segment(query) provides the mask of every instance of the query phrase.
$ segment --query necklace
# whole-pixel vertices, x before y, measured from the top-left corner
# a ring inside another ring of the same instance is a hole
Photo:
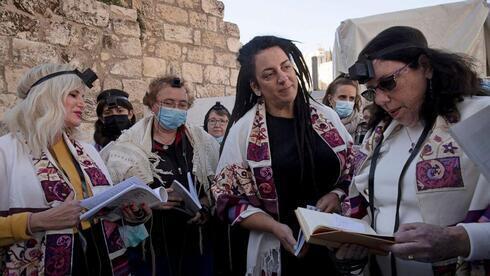
[[[410,148],[408,152],[411,153],[413,150],[415,146],[415,142],[412,139],[410,135],[409,131],[407,127],[404,127],[404,128],[411,143],[411,144]]]

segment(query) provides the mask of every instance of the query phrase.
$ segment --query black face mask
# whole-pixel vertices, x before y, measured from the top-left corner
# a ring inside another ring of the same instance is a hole
[[[105,117],[103,120],[104,127],[103,130],[104,135],[115,139],[121,134],[122,130],[129,129],[132,125],[131,121],[129,120],[128,115],[110,115],[112,116]]]

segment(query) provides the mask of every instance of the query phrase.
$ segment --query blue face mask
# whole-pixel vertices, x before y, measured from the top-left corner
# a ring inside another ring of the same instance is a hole
[[[341,119],[345,118],[351,115],[353,111],[354,106],[354,102],[347,101],[337,100],[335,106],[335,110]]]
[[[186,119],[187,111],[178,109],[164,107],[160,107],[158,114],[156,114],[157,119],[161,127],[162,127],[169,130],[175,130],[186,122]]]

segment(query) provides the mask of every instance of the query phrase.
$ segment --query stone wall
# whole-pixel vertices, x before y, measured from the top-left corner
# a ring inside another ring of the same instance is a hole
[[[92,124],[96,120],[95,107],[95,97],[102,89],[119,88],[128,92],[138,114],[144,110],[141,101],[152,78],[167,73],[175,73],[181,75],[188,81],[191,92],[195,97],[225,96],[234,94],[238,72],[237,68],[236,55],[240,46],[239,37],[239,30],[236,24],[223,21],[224,4],[216,0],[131,0],[122,1],[125,7],[104,4],[94,0],[0,0],[0,106],[0,122],[5,111],[16,103],[16,85],[23,72],[31,67],[44,62],[70,63],[82,68],[90,67],[98,74],[99,79],[86,97],[88,106],[84,115],[85,123],[81,126],[88,133],[85,138],[90,139]]]

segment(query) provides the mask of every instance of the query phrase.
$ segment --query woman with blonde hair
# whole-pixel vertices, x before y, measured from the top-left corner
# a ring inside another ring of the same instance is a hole
[[[6,275],[31,275],[35,274],[58,275],[80,274],[86,275],[128,274],[124,243],[119,235],[117,224],[100,219],[88,221],[80,221],[80,201],[112,186],[107,170],[94,147],[77,139],[77,127],[81,124],[83,111],[85,107],[84,96],[87,87],[91,87],[97,76],[89,69],[82,73],[70,65],[42,64],[27,71],[20,81],[17,90],[20,100],[14,108],[6,113],[5,118],[10,133],[0,138],[0,215],[3,221],[0,225],[0,246],[0,271]],[[133,205],[124,208],[125,220],[136,224],[143,221],[150,210],[145,211]]]

